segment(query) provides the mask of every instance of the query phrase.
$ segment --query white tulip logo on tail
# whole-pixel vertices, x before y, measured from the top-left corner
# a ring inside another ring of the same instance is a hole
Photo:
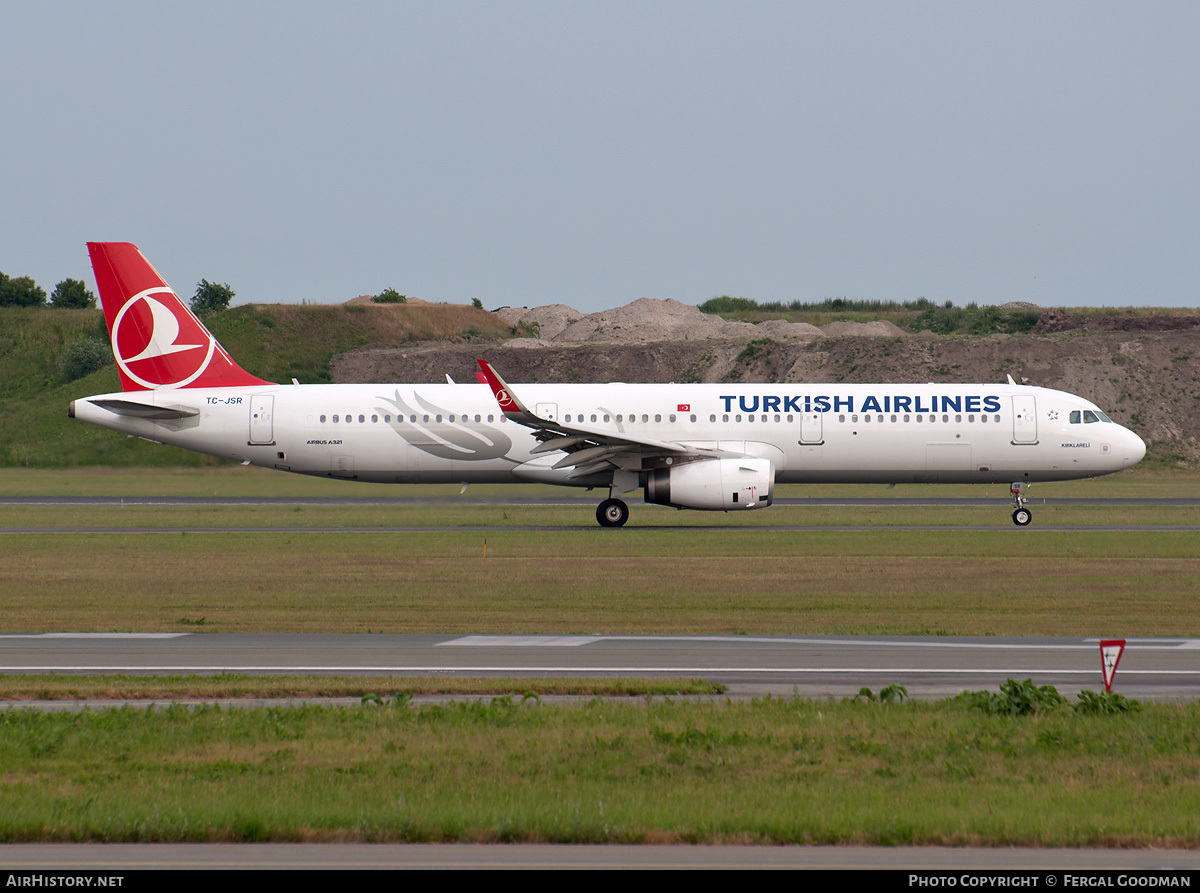
[[[113,324],[112,343],[116,361],[124,373],[136,383],[150,389],[183,387],[195,380],[207,369],[216,348],[216,342],[168,287],[154,287],[139,293],[122,306]],[[154,298],[155,293],[169,296],[165,301]]]

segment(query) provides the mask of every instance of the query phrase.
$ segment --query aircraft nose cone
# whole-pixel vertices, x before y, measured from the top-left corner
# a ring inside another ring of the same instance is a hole
[[[1125,440],[1125,454],[1124,458],[1126,467],[1134,466],[1144,458],[1146,451],[1146,446],[1141,437],[1134,432],[1127,429],[1127,436]]]

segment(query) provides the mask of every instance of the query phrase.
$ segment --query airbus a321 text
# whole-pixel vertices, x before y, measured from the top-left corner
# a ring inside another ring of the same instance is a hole
[[[88,243],[123,391],[73,400],[71,417],[142,438],[247,463],[304,474],[383,483],[533,482],[609,490],[596,512],[600,525],[617,528],[628,520],[627,493],[643,489],[646,503],[709,511],[745,511],[771,506],[775,483],[1010,482],[1014,523],[1025,526],[1032,519],[1024,496],[1029,483],[1091,477],[1123,470],[1141,461],[1146,447],[1137,434],[1111,421],[1094,403],[1059,390],[1007,384],[507,384],[487,362],[479,360],[478,383],[339,385],[281,385],[257,379],[234,361],[131,243]]]

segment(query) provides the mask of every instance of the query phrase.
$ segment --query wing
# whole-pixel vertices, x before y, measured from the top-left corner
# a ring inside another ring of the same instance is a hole
[[[481,370],[480,379],[490,387],[502,411],[509,420],[532,429],[540,443],[530,451],[535,454],[563,451],[567,454],[553,465],[553,469],[574,467],[568,478],[584,477],[613,468],[640,470],[647,460],[664,459],[672,460],[739,456],[743,454],[638,436],[612,429],[596,428],[577,424],[566,425],[554,420],[541,418],[529,410],[486,360],[477,360]]]

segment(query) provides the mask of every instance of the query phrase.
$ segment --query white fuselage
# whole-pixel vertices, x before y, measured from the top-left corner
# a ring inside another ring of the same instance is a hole
[[[564,424],[771,459],[778,483],[833,482],[966,482],[1067,480],[1111,473],[1133,465],[1144,456],[1145,445],[1135,433],[1106,419],[1091,402],[1061,391],[1017,385],[961,384],[609,384],[522,384],[512,386],[535,414]],[[530,429],[504,418],[486,384],[270,385],[252,388],[174,389],[101,395],[73,402],[73,417],[147,439],[234,460],[298,473],[377,482],[540,482],[579,486],[607,486],[612,475],[568,478],[571,468],[551,469],[564,453],[531,454],[538,442]],[[101,408],[101,399],[198,411],[184,418],[157,420]]]

